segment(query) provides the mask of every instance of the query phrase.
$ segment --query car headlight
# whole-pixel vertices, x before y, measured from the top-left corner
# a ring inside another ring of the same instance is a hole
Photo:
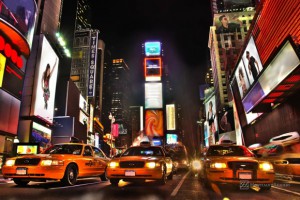
[[[274,170],[273,169],[273,165],[271,163],[267,162],[264,162],[259,164],[259,168],[263,170],[264,171]]]
[[[160,165],[160,163],[152,162],[147,162],[146,165],[147,168],[152,168],[152,169],[156,167],[159,167]]]
[[[212,168],[216,168],[220,169],[223,168],[227,168],[227,167],[226,163],[216,162],[215,163],[211,163],[210,166]]]
[[[201,164],[199,160],[193,160],[192,163],[192,168],[196,170],[202,169],[201,168]]]
[[[7,166],[14,166],[15,162],[15,160],[7,160],[5,164]]]
[[[119,165],[119,163],[117,162],[110,162],[109,165],[109,167],[114,168],[118,167]]]
[[[64,161],[60,160],[42,160],[41,165],[42,166],[55,166],[64,165]]]

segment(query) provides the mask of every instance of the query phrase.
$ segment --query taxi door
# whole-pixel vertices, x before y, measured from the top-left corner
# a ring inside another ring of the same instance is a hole
[[[105,155],[99,148],[93,147],[92,148],[94,153],[95,167],[95,173],[99,174],[103,174],[107,165],[108,159]]]
[[[85,176],[93,176],[94,170],[95,172],[96,165],[95,158],[94,160],[92,148],[90,146],[86,146],[84,147],[83,158],[83,162],[82,169],[78,169],[82,171],[82,175]]]

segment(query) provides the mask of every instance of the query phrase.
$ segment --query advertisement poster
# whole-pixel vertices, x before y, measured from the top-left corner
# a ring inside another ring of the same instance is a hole
[[[246,72],[245,67],[242,61],[242,60],[238,63],[237,70],[236,69],[235,76],[238,84],[239,92],[242,100],[244,98],[250,86],[249,80],[247,75]]]
[[[218,132],[218,122],[216,110],[215,101],[215,96],[213,96],[205,103],[206,117],[209,129],[208,131],[209,137],[209,145],[214,144],[215,144],[216,140],[217,142],[219,138],[218,137],[219,133]]]
[[[162,73],[161,69],[162,65],[162,63],[160,56],[159,58],[145,58],[144,63],[145,73],[145,77],[146,81],[160,81],[161,79]]]
[[[258,78],[258,77],[262,70],[263,69],[261,61],[255,44],[253,37],[251,36],[248,44],[246,48],[242,57],[243,63],[244,61],[246,72],[251,86]]]
[[[163,108],[162,91],[162,83],[145,83],[145,109]]]
[[[167,126],[167,130],[174,130],[176,129],[176,125],[175,120],[176,122],[175,115],[175,105],[173,104],[168,104],[170,105],[166,105],[166,116]]]
[[[216,27],[216,34],[228,33],[232,33],[239,32],[241,27],[242,27],[242,21],[240,21],[239,16],[240,13],[236,13],[236,12],[234,13],[227,13],[215,14],[214,20],[214,24]]]
[[[166,139],[166,143],[169,144],[176,144],[178,142],[178,138],[177,134],[167,134]]]
[[[34,116],[38,116],[50,123],[53,123],[54,106],[56,87],[57,81],[58,67],[59,61],[58,57],[47,40],[43,35],[41,38],[42,43],[41,48],[40,61],[36,67],[35,80],[35,86],[33,94],[33,109],[32,113]]]
[[[146,110],[146,114],[145,127],[146,135],[151,138],[155,136],[164,136],[163,131],[163,111],[161,110]]]

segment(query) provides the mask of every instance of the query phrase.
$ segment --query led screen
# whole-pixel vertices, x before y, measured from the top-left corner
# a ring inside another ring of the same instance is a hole
[[[146,134],[148,137],[159,136],[163,136],[163,111],[161,110],[146,110],[145,117],[145,130]]]
[[[145,83],[145,109],[160,108],[164,107],[163,106],[162,97],[162,83]]]
[[[209,144],[215,144],[216,141],[218,141],[218,122],[215,103],[215,96],[213,96],[205,103],[206,117],[209,128],[208,132],[209,136]]]
[[[166,134],[166,143],[169,144],[176,144],[178,142],[178,138],[177,134]]]
[[[226,10],[233,9],[244,8],[256,6],[252,3],[252,0],[223,0],[224,4],[223,2],[224,10]]]
[[[145,72],[145,77],[146,81],[160,81],[161,79],[161,66],[162,68],[161,58],[145,58],[144,64]]]
[[[45,37],[46,36],[41,36],[40,57],[39,55],[40,60],[37,64],[35,75],[35,85],[33,94],[32,113],[34,116],[38,116],[51,123],[53,122],[54,104],[57,79],[59,59],[55,52]]]
[[[38,144],[23,144],[19,143],[21,144],[17,144],[17,154],[37,154],[38,152]]]
[[[146,42],[145,45],[145,52],[146,56],[160,56],[161,54],[161,43],[159,42]]]
[[[173,104],[168,104],[170,105],[166,105],[166,116],[167,126],[167,130],[174,130],[176,129],[175,120],[176,122],[175,117],[175,105]]]
[[[34,0],[0,0],[0,17],[4,19],[8,22],[24,35],[26,39],[30,46],[31,46],[33,37],[37,8],[36,10],[36,4]]]

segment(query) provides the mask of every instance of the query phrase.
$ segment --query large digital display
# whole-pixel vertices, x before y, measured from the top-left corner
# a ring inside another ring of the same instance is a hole
[[[214,17],[214,24],[216,27],[216,33],[218,34],[227,33],[231,33],[240,32],[240,29],[242,25],[242,23],[239,19],[239,17],[240,13],[236,13],[227,13],[215,14]]]
[[[54,105],[57,79],[59,59],[52,47],[45,37],[45,36],[41,35],[40,40],[41,45],[39,51],[40,49],[39,56],[40,60],[37,64],[35,75],[35,84],[33,93],[32,112],[31,110],[32,115],[37,116],[45,120],[50,123],[53,123]]]
[[[33,38],[35,22],[36,18],[37,7],[35,1],[33,0],[0,0],[0,17],[4,19],[17,29],[17,30],[21,32],[26,39],[29,45],[31,46]]]
[[[159,42],[146,42],[145,45],[145,55],[148,56],[160,56],[161,54],[161,43]]]
[[[21,143],[18,143],[17,146],[17,154],[20,155],[33,154],[37,154],[38,152],[39,145],[38,144],[34,144],[26,143],[28,144],[23,143],[25,144]]]
[[[162,83],[145,83],[145,109],[161,108],[163,107],[162,94]]]
[[[178,141],[178,135],[176,134],[166,134],[166,143],[169,144],[176,144]]]
[[[161,110],[146,110],[145,117],[145,131],[147,136],[153,138],[151,137],[158,136],[164,136],[163,131],[163,111]]]
[[[282,82],[300,63],[299,57],[298,56],[289,40],[287,40],[283,46],[279,51],[271,62],[266,68],[265,70],[261,75],[258,80],[247,94],[245,98],[242,101],[246,113],[250,112],[255,105],[256,105]]]
[[[175,110],[175,105],[173,104],[168,104],[170,105],[166,105],[166,116],[167,126],[167,130],[175,130],[176,128]]]
[[[208,124],[209,130],[208,129],[209,139],[209,145],[214,144],[218,141],[218,122],[216,110],[215,96],[212,96],[205,104],[206,115],[206,119]]]
[[[158,58],[145,58],[144,62],[145,78],[146,81],[159,81],[161,80],[162,72],[162,61],[160,57]]]

